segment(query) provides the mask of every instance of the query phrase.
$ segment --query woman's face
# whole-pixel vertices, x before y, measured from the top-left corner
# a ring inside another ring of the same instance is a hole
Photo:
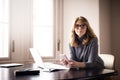
[[[80,37],[81,37],[86,33],[87,27],[82,21],[78,20],[75,25],[75,33]]]

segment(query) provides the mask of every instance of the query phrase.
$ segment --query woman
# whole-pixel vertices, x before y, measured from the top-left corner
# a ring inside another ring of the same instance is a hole
[[[89,24],[88,20],[84,17],[81,16],[77,18],[76,19],[74,23],[74,27],[73,25],[71,33],[71,37],[70,46],[69,44],[70,50],[71,58],[70,60],[62,59],[62,63],[63,63],[71,68],[95,68],[93,67],[100,68],[104,68],[104,64],[102,59],[98,56],[98,41],[96,36]]]

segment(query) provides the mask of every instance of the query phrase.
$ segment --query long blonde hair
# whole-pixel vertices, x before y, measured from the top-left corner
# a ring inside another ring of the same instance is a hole
[[[78,17],[77,17],[74,23],[74,27],[73,25],[71,32],[71,36],[70,45],[74,47],[78,47],[79,45],[77,38],[76,40],[77,36],[75,32],[75,26],[77,21],[79,20],[83,22],[87,27],[86,34],[85,32],[85,37],[82,42],[83,45],[85,45],[89,43],[93,38],[97,38],[97,37],[89,24],[88,20],[84,17],[82,16]]]

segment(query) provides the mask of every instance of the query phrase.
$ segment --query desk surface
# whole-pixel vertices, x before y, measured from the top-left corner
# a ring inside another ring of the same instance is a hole
[[[57,80],[62,79],[60,80],[67,79],[65,80],[74,79],[90,79],[97,78],[101,77],[112,76],[118,73],[114,70],[106,69],[99,70],[93,69],[89,69],[85,70],[87,69],[75,70],[63,70],[51,72],[44,72],[41,70],[40,69],[40,73],[39,75],[35,75],[19,76],[15,76],[14,73],[15,70],[18,70],[22,68],[35,68],[37,67],[33,64],[29,64],[22,66],[18,67],[4,68],[0,68],[0,80]]]

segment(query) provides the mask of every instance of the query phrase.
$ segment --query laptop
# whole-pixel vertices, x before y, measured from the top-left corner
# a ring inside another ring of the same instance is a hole
[[[32,56],[34,60],[36,65],[41,68],[44,70],[42,71],[51,71],[62,70],[67,69],[68,71],[69,68],[65,66],[57,64],[51,63],[44,63],[40,54],[38,50],[37,52],[37,49],[33,48],[30,48],[30,51]]]

